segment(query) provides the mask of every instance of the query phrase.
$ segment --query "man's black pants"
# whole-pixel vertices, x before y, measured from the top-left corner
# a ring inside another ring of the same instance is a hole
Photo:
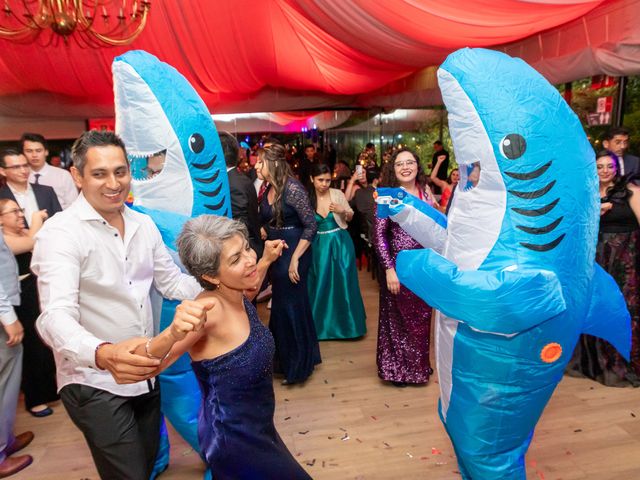
[[[64,386],[60,393],[62,401],[71,419],[84,435],[100,477],[104,480],[148,480],[153,469],[159,444],[160,424],[160,397],[159,382],[156,380],[154,391],[135,397],[123,397],[89,386],[78,384]]]

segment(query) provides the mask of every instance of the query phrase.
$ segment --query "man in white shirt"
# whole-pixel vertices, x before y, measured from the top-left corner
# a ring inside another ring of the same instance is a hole
[[[134,349],[155,334],[149,295],[152,284],[165,297],[175,299],[193,298],[202,290],[194,278],[182,273],[172,260],[153,221],[147,216],[130,209],[123,204],[129,192],[131,177],[124,144],[113,132],[86,131],[74,144],[72,175],[82,192],[71,206],[48,221],[37,235],[31,267],[37,276],[42,312],[37,321],[37,328],[43,339],[53,350],[57,368],[57,381],[63,403],[73,421],[84,434],[101,478],[120,478],[148,480],[156,457],[160,427],[160,407],[159,384],[154,377],[161,359],[133,353]]]
[[[22,342],[24,331],[22,326],[15,313],[13,306],[20,304],[20,291],[18,277],[18,268],[14,257],[5,242],[0,228],[0,324],[4,327],[0,329],[0,479],[14,474],[32,464],[32,459],[31,455],[10,456],[25,447],[33,440],[34,436],[32,432],[25,432],[15,437],[13,432],[21,381],[22,363]]]
[[[54,189],[62,209],[68,208],[78,196],[78,191],[72,178],[69,172],[64,169],[52,166],[45,161],[49,153],[46,144],[45,138],[41,134],[27,133],[22,135],[20,142],[22,151],[25,156],[31,169],[29,177],[29,182],[34,184],[50,186]]]

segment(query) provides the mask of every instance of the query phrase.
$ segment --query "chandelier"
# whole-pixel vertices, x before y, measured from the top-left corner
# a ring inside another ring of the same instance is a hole
[[[0,37],[22,43],[28,43],[40,38],[42,45],[58,44],[61,38],[66,45],[71,38],[80,46],[98,47],[107,45],[112,46],[127,45],[137,38],[145,27],[150,9],[150,1],[140,0],[4,0],[4,6],[0,12]]]

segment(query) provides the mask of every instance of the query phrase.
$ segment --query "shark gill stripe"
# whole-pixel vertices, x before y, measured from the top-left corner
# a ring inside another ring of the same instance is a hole
[[[218,177],[220,172],[220,170],[216,170],[216,171],[213,176],[206,178],[195,178],[193,179],[201,183],[211,183],[215,181]]]
[[[522,215],[529,216],[531,217],[544,215],[550,211],[556,206],[560,199],[558,198],[546,206],[536,209],[524,209],[512,207],[513,211]]]
[[[211,167],[214,163],[217,158],[217,155],[214,154],[214,156],[212,160],[206,163],[201,164],[195,163],[192,164],[192,166],[198,169],[205,170]]]
[[[538,198],[546,194],[552,189],[556,182],[554,179],[553,181],[548,184],[544,187],[538,190],[534,191],[528,192],[509,190],[508,193],[524,199],[533,199]]]
[[[548,233],[552,231],[560,224],[564,217],[562,216],[557,219],[549,225],[542,227],[529,227],[520,225],[516,225],[516,229],[517,228],[527,233],[537,235],[544,234]]]
[[[222,188],[222,184],[219,185],[219,186],[212,191],[199,191],[199,193],[205,196],[210,197],[216,197],[220,192]]]
[[[562,241],[566,234],[562,234],[553,241],[546,244],[538,245],[540,244],[535,244],[525,243],[521,242],[520,244],[524,247],[531,250],[540,252],[544,252],[549,251],[553,249]]]
[[[225,202],[225,198],[223,197],[219,203],[213,205],[205,204],[204,207],[206,207],[208,209],[216,211],[220,209],[224,204]]]
[[[546,172],[546,170],[551,166],[552,162],[551,161],[539,168],[531,172],[522,173],[510,172],[505,171],[504,173],[509,176],[515,179],[520,180],[531,180],[537,178]]]

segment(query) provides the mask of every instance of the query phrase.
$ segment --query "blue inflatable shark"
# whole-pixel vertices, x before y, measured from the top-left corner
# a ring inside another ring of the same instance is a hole
[[[151,216],[161,232],[166,245],[176,262],[180,265],[175,248],[175,241],[185,221],[202,214],[231,215],[229,187],[224,158],[216,128],[207,107],[184,77],[172,67],[143,51],[131,51],[114,59],[112,68],[114,81],[116,120],[116,130],[125,143],[131,163],[132,173],[133,208]],[[191,368],[189,356],[185,355],[160,375],[162,394],[162,411],[174,427],[196,451],[200,452],[197,434],[197,420],[201,399],[200,389]],[[157,298],[160,330],[171,324],[177,302]],[[168,458],[159,460],[156,465],[160,471],[163,463],[168,462]]]
[[[524,457],[538,419],[560,380],[581,332],[606,339],[628,358],[631,344],[629,314],[616,282],[594,262],[599,220],[599,196],[594,154],[578,119],[554,87],[524,62],[495,51],[465,48],[450,55],[438,71],[439,84],[448,113],[449,127],[461,173],[448,218],[411,196],[397,190],[379,191],[380,212],[387,213],[427,249],[400,252],[396,267],[400,281],[436,309],[436,347],[440,390],[440,415],[455,448],[462,476],[466,479],[525,479]]]

